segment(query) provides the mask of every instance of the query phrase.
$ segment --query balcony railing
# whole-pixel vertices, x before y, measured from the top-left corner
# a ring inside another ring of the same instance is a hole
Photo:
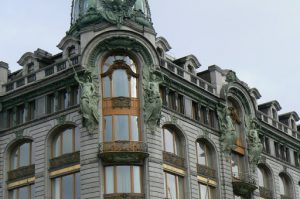
[[[264,187],[259,187],[260,198],[261,197],[267,199],[272,199],[273,198],[273,194],[272,191]]]
[[[75,165],[79,163],[80,163],[80,151],[72,153],[66,154],[65,154],[59,157],[51,159],[50,162],[50,170],[54,170],[64,168],[70,166]]]
[[[185,168],[185,159],[175,154],[164,151],[163,152],[163,159],[164,163],[168,164],[172,166],[181,168]]]
[[[190,72],[185,70],[181,67],[166,59],[160,58],[162,60],[168,64],[162,64],[160,65],[176,75],[179,76],[201,88],[213,94],[216,94],[216,87],[210,83],[200,78],[194,74],[190,73]]]
[[[102,160],[103,160],[104,164],[129,163],[131,163],[142,164],[144,159],[144,158],[148,156],[148,149],[147,144],[143,142],[133,141],[116,141],[114,142],[106,142],[100,143],[99,148],[99,155]]]
[[[216,179],[217,175],[216,177],[216,170],[211,168],[204,165],[197,164],[197,171],[198,175],[204,176],[212,179]]]
[[[232,182],[233,186],[233,190],[236,195],[241,196],[246,198],[250,198],[253,192],[258,188],[256,185],[255,177],[254,176],[247,173],[233,173],[233,177],[232,175],[233,180]]]
[[[19,169],[12,170],[8,172],[8,181],[10,182],[23,179],[27,178],[32,177],[35,175],[35,165],[29,165],[31,166],[26,166],[18,168]]]
[[[45,70],[45,76],[49,76],[53,74],[54,74],[54,67],[55,66],[51,67]]]

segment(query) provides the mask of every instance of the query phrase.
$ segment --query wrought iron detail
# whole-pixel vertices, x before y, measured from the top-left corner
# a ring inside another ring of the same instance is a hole
[[[8,182],[11,182],[24,179],[26,178],[33,177],[35,174],[35,165],[30,165],[28,166],[20,167],[20,168],[13,170],[9,171],[8,174]]]
[[[104,194],[104,199],[143,199],[145,198],[144,194],[132,193],[117,193],[115,194]]]
[[[80,152],[78,151],[73,153],[65,154],[59,157],[51,159],[50,162],[50,171],[59,169],[67,167],[81,163],[80,162]]]
[[[207,177],[212,179],[216,179],[217,178],[216,174],[216,170],[211,168],[204,165],[197,164],[197,171],[198,175]]]
[[[272,191],[264,187],[259,187],[260,198],[261,197],[267,199],[272,199],[273,198],[273,194]]]
[[[179,156],[172,153],[171,153],[164,151],[163,152],[163,159],[164,163],[165,163],[172,166],[184,169],[185,167],[185,159]]]
[[[143,142],[133,141],[116,141],[114,142],[106,142],[100,143],[99,148],[99,157],[103,160],[103,164],[107,165],[110,164],[143,164],[143,162],[144,158],[148,156],[148,149],[147,144]]]
[[[115,97],[117,98],[112,98],[112,107],[115,108],[130,108],[131,106],[131,99],[127,97]]]
[[[234,194],[247,198],[251,198],[251,194],[258,188],[256,185],[255,177],[252,175],[245,173],[236,173],[232,175],[233,179],[233,182],[232,180]]]

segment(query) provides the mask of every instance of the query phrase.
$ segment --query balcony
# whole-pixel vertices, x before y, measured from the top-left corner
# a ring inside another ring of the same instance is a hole
[[[233,180],[232,182],[234,194],[247,198],[251,198],[252,193],[259,187],[256,186],[255,177],[249,174],[245,173],[237,173],[232,175]]]
[[[260,198],[261,197],[267,199],[272,199],[273,197],[272,191],[264,187],[259,187]]]
[[[18,168],[19,169],[12,170],[8,172],[8,181],[9,183],[12,182],[28,178],[33,177],[35,174],[35,165],[29,165],[31,166],[26,166]]]
[[[175,167],[184,169],[185,167],[185,159],[179,156],[172,153],[168,153],[170,152],[163,151],[163,159],[164,163],[166,163],[167,164]]]
[[[145,194],[131,193],[118,193],[114,194],[104,194],[104,199],[143,199],[145,198],[144,195]]]
[[[201,176],[204,176],[211,179],[215,179],[217,178],[216,173],[216,171],[215,170],[204,165],[197,164],[197,174]]]
[[[62,155],[62,156],[57,157],[50,160],[50,168],[49,170],[51,171],[64,168],[75,165],[79,163],[80,163],[80,151],[72,153]]]
[[[106,142],[100,143],[99,148],[99,157],[103,160],[103,164],[105,165],[110,164],[120,164],[124,163],[129,164],[133,163],[134,164],[141,164],[142,166],[144,158],[148,156],[148,152],[147,144],[143,142],[133,141],[116,141],[114,142]]]

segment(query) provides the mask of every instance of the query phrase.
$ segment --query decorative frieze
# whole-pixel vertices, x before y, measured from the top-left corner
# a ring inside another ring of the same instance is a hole
[[[168,164],[175,167],[179,168],[183,168],[184,170],[185,166],[185,159],[172,153],[167,152],[163,151],[163,160],[165,164]]]
[[[215,170],[204,165],[197,164],[197,174],[201,176],[204,176],[211,179],[216,179],[217,175],[216,177],[216,172]]]
[[[143,199],[145,198],[144,194],[132,193],[117,193],[115,194],[104,194],[104,199]]]
[[[49,170],[51,171],[63,168],[70,166],[75,165],[79,163],[80,163],[80,151],[72,153],[66,154],[65,154],[59,157],[51,159],[50,162],[50,168]]]
[[[117,98],[112,98],[112,108],[130,108],[131,106],[131,99],[127,97],[115,97]]]
[[[35,165],[29,165],[31,166],[26,166],[18,168],[19,169],[12,170],[8,172],[8,182],[18,181],[19,180],[32,177],[35,175]]]

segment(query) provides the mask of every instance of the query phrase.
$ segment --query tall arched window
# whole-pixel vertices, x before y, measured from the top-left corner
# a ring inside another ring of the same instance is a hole
[[[200,199],[213,199],[217,198],[216,188],[217,184],[216,177],[217,179],[216,168],[217,160],[212,146],[206,140],[202,139],[201,139],[196,142],[197,150],[197,173],[199,177],[199,191]]]
[[[257,167],[257,173],[258,181],[260,196],[263,198],[272,198],[273,194],[272,193],[272,185],[271,185],[273,180],[272,179],[271,173],[269,169],[264,165],[263,164],[259,164]]]
[[[53,137],[51,144],[50,173],[50,177],[52,181],[51,194],[51,199],[78,199],[80,196],[80,172],[79,174],[80,166],[80,157],[79,153],[80,149],[80,133],[79,128],[73,127],[68,127],[64,128],[61,128]]]
[[[133,148],[140,146],[142,140],[142,136],[140,132],[140,123],[139,119],[140,111],[140,106],[138,86],[139,71],[135,60],[129,54],[121,52],[114,52],[105,58],[101,66],[102,87],[103,101],[102,99],[103,121],[103,136],[104,154],[106,149],[112,152],[118,151],[121,149],[128,150],[128,152],[135,152]],[[104,168],[105,177],[104,182],[105,197],[110,197],[113,195],[124,194],[143,195],[143,186],[142,181],[143,167],[134,161],[127,163],[126,160],[121,163],[119,161],[107,164]],[[113,153],[110,157],[115,157]]]
[[[184,180],[185,170],[184,172],[185,164],[185,159],[183,158],[184,154],[183,148],[184,144],[184,137],[182,136],[177,128],[169,126],[165,126],[162,130],[163,145],[164,175],[164,182],[165,198],[184,199]]]
[[[279,176],[279,192],[282,197],[292,198],[293,196],[293,184],[290,178],[287,174],[283,173],[280,173]]]
[[[33,145],[31,141],[21,142],[12,149],[9,158],[9,166],[8,179],[9,199],[30,199],[34,198],[34,179],[33,177],[35,173],[34,167],[33,154]]]

